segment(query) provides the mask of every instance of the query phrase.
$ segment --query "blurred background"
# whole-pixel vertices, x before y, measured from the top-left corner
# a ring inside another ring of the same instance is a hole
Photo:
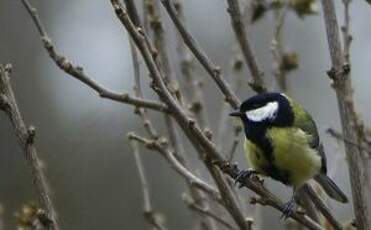
[[[35,27],[20,1],[0,0],[0,64],[11,63],[14,67],[12,82],[20,109],[27,124],[35,126],[37,130],[36,144],[43,162],[63,229],[146,229],[142,214],[142,194],[132,152],[126,137],[126,132],[133,131],[143,134],[142,122],[133,112],[132,107],[100,98],[90,89],[58,69],[45,52]],[[127,33],[114,14],[109,1],[95,0],[33,0],[33,4],[39,9],[39,13],[52,40],[60,52],[79,65],[94,79],[113,90],[131,92],[133,84],[133,72]],[[324,132],[329,127],[339,129],[339,119],[335,97],[326,74],[330,64],[324,25],[319,6],[319,14],[301,19],[291,12],[287,16],[283,36],[285,50],[296,51],[300,59],[299,69],[288,75],[288,93],[303,104],[316,120],[328,157],[330,171],[336,167],[336,172],[330,175],[350,197],[349,181],[342,146]],[[222,67],[226,77],[230,77],[230,70],[236,44],[224,0],[188,0],[183,2],[187,26],[211,58]],[[16,222],[15,213],[26,203],[35,201],[36,197],[29,170],[7,117],[0,112],[0,203],[3,209],[5,229],[14,229]],[[141,148],[155,209],[164,214],[168,229],[188,229],[192,227],[191,215],[180,197],[186,188],[183,180],[177,176],[157,153],[149,152]],[[351,32],[354,37],[351,50],[352,75],[357,109],[367,125],[371,123],[371,109],[369,103],[371,79],[368,69],[371,61],[371,33],[370,29],[371,7],[364,1],[351,1]],[[276,85],[272,77],[272,59],[270,49],[274,20],[271,14],[249,27],[249,35],[259,62],[265,73],[266,82],[274,89]],[[204,77],[206,102],[210,114],[218,114],[222,105],[220,93],[197,62],[194,70],[197,77]],[[264,217],[263,229],[270,229],[271,224],[283,227],[278,211],[263,207]],[[351,205],[330,203],[338,218],[344,221],[350,218],[352,211]],[[281,199],[287,199],[290,189],[268,179],[266,183]],[[176,57],[174,29],[163,11],[169,42],[171,55]],[[241,166],[246,167],[240,145],[235,158]],[[244,84],[240,97],[245,98],[252,95],[251,89]],[[211,116],[210,121],[212,131],[217,130],[218,116]],[[188,149],[188,158],[196,161],[197,157],[193,149]],[[339,18],[342,23],[342,4],[336,0]],[[146,97],[156,99],[147,88]],[[162,129],[161,122],[156,122],[157,128]],[[157,114],[152,114],[156,119],[163,119]],[[174,68],[178,68],[177,62],[173,61]],[[245,68],[243,74],[249,76]],[[244,77],[246,84],[248,77]]]

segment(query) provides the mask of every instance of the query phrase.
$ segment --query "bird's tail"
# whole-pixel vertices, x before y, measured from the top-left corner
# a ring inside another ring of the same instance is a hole
[[[348,202],[348,198],[347,197],[340,189],[335,183],[335,182],[330,179],[326,174],[319,174],[314,177],[314,178],[322,187],[324,189],[328,196],[342,203],[346,203]]]

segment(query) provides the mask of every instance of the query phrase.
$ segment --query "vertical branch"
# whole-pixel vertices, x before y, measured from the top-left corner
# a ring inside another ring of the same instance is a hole
[[[206,217],[209,217],[213,219],[221,225],[228,229],[233,230],[235,229],[233,225],[232,225],[227,221],[222,218],[217,214],[213,213],[212,210],[211,210],[207,208],[203,208],[197,205],[197,203],[193,201],[190,197],[186,196],[184,196],[183,199],[189,208],[197,212]]]
[[[351,82],[350,66],[345,62],[344,51],[342,49],[339,30],[336,15],[334,3],[332,0],[321,0],[323,10],[329,48],[332,63],[332,67],[328,74],[332,81],[336,93],[344,138],[352,142],[359,143],[362,141],[363,129],[359,124],[357,116],[354,108],[353,93]],[[371,220],[370,205],[369,201],[370,197],[368,175],[366,161],[363,154],[362,149],[345,142],[345,150],[347,155],[350,179],[353,198],[353,203],[355,214],[357,229],[371,229]],[[345,31],[349,31],[349,16],[345,19],[348,20]],[[344,46],[349,48],[349,44]],[[349,53],[348,49],[345,53]]]
[[[238,0],[227,0],[228,6],[228,11],[230,15],[232,24],[236,37],[241,48],[242,53],[249,69],[252,76],[252,80],[249,84],[253,90],[259,93],[266,91],[263,80],[263,73],[258,66],[256,58],[253,52],[249,41],[247,35],[246,28],[242,20],[241,12]]]
[[[177,47],[179,63],[181,69],[181,73],[187,85],[183,88],[189,89],[190,93],[191,100],[190,110],[195,114],[196,118],[200,124],[200,126],[205,128],[209,127],[207,114],[207,110],[206,105],[204,101],[204,96],[202,86],[203,88],[203,83],[202,79],[195,79],[193,73],[192,74],[193,69],[193,65],[194,59],[189,51],[183,42],[180,34],[176,32],[177,40]],[[175,7],[179,18],[185,25],[185,18],[183,10],[183,6],[180,0],[175,1]]]
[[[131,40],[130,41],[130,46],[132,57],[133,64],[134,80],[135,83],[133,88],[135,96],[139,98],[143,98],[143,95],[141,87],[140,72],[140,68],[138,56],[136,47],[135,46]],[[135,109],[135,113],[139,115],[142,119],[144,124],[144,126],[147,132],[151,137],[152,138],[158,138],[158,134],[157,133],[149,119],[147,110],[144,108],[136,107]]]
[[[331,212],[328,208],[325,203],[319,196],[315,191],[309,184],[305,184],[303,187],[304,192],[305,191],[304,195],[308,197],[305,200],[305,202],[311,201],[309,205],[313,205],[314,204],[317,209],[321,211],[322,214],[333,228],[334,229],[339,230],[343,229],[343,228],[342,224],[337,221],[334,217]],[[317,215],[317,213],[313,213],[313,215]],[[317,219],[318,221],[318,216]]]
[[[228,119],[230,110],[227,104],[223,102],[223,105],[221,109],[220,116],[218,124],[216,139],[216,143],[219,143],[219,147],[222,151],[227,150],[226,157],[230,162],[233,158],[236,150],[240,139],[239,135],[242,131],[242,127],[240,123],[233,123],[233,129],[232,142],[231,146],[226,149],[222,149],[223,145],[226,143],[225,136],[227,132],[228,125],[230,125],[230,121]],[[238,52],[236,52],[235,56],[231,64],[231,71],[233,78],[233,86],[232,90],[238,95],[242,89],[242,84],[241,80],[243,65],[243,61]]]
[[[287,6],[286,6],[282,9],[276,9],[275,12],[275,22],[274,37],[273,35],[271,50],[273,59],[274,69],[274,75],[277,81],[280,90],[284,92],[288,91],[287,90],[287,86],[286,73],[281,67],[281,62],[283,54],[282,47],[282,31],[284,26],[285,18],[287,10]]]
[[[165,226],[162,224],[155,212],[154,212],[152,207],[150,194],[149,187],[146,176],[144,168],[139,151],[139,149],[136,141],[131,139],[129,139],[130,144],[132,148],[135,159],[135,163],[137,167],[138,172],[143,194],[143,202],[144,216],[149,224],[155,229],[158,230],[166,230]]]
[[[23,119],[17,104],[15,97],[10,81],[10,75],[12,67],[8,64],[6,67],[0,66],[0,109],[4,111],[8,116],[12,124],[20,146],[21,146],[26,160],[31,170],[33,183],[36,187],[39,201],[42,207],[46,211],[49,221],[50,219],[48,228],[58,230],[59,228],[57,220],[57,214],[50,197],[50,193],[47,181],[40,163],[37,150],[34,144],[35,132],[35,128],[31,126],[28,129]]]
[[[352,39],[352,37],[349,30],[350,28],[350,14],[349,9],[350,11],[350,6],[351,0],[342,0],[344,7],[344,23],[341,29],[343,33],[344,54],[345,61],[346,63],[350,63],[350,47]]]

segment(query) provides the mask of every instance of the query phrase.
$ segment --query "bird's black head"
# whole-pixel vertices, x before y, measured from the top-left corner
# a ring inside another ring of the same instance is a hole
[[[256,125],[269,126],[291,126],[294,120],[294,115],[288,98],[285,94],[272,92],[270,93],[265,93],[259,94],[248,99],[241,104],[239,111],[233,112],[229,115],[233,116],[237,116],[241,118],[245,126],[252,126]]]

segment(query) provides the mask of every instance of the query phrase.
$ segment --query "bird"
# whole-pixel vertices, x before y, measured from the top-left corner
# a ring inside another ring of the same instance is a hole
[[[278,92],[268,92],[258,94],[249,98],[242,103],[237,111],[231,112],[230,115],[241,119],[244,128],[245,138],[244,148],[246,157],[250,168],[246,170],[241,170],[236,178],[236,182],[240,182],[253,174],[257,174],[269,177],[293,188],[293,193],[289,201],[284,204],[282,218],[286,219],[291,215],[295,206],[295,198],[299,189],[307,182],[312,179],[319,183],[328,196],[337,201],[344,203],[348,203],[348,198],[327,174],[326,157],[323,146],[320,139],[316,125],[311,115],[305,110],[303,106],[286,95]]]

